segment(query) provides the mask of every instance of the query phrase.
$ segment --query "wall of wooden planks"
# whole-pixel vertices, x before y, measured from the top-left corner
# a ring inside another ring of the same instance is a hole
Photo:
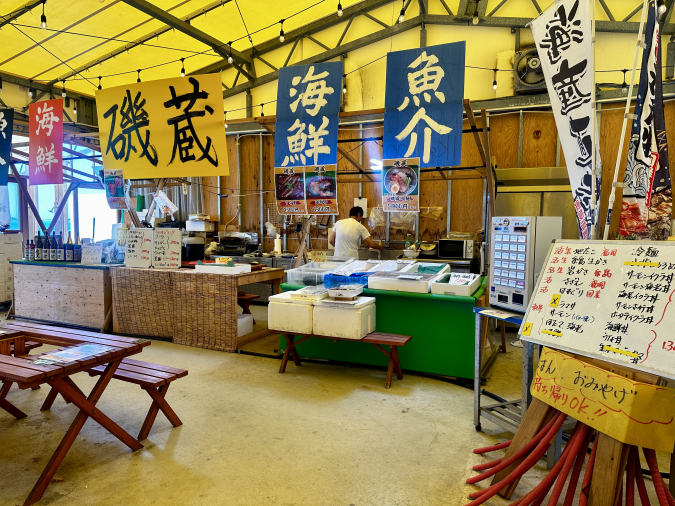
[[[273,167],[274,136],[270,134],[238,136],[228,135],[228,149],[230,176],[203,178],[206,212],[212,216],[220,216],[220,223],[238,225],[239,195],[270,191],[263,196],[264,204],[274,204]],[[523,134],[522,167],[551,167],[556,165],[557,132],[553,115],[549,111],[523,113]],[[452,180],[450,200],[450,231],[475,232],[482,228],[484,182],[480,179]],[[432,177],[434,181],[422,181],[421,196],[420,241],[434,241],[445,236],[447,220],[448,194],[448,182],[439,173],[426,173],[424,177]],[[610,104],[601,112],[600,131],[600,147],[603,164],[602,200],[599,233],[601,238],[606,216],[623,116],[623,108],[618,104]],[[518,111],[511,113],[496,114],[489,117],[491,154],[496,157],[498,168],[518,167],[518,139],[520,115]],[[360,196],[358,183],[339,183],[338,190],[340,219],[345,218],[356,197],[368,198],[368,208],[381,206],[381,188],[379,183],[368,182],[365,177]],[[260,234],[260,196],[241,197],[241,230]],[[340,147],[369,168],[371,158],[381,159],[381,141],[367,141],[360,150],[360,141],[340,143]],[[340,140],[382,136],[382,124],[342,127],[339,132]],[[476,166],[482,163],[472,134],[463,134],[461,166]],[[675,131],[675,102],[668,102],[664,105],[669,144]],[[313,229],[312,237],[314,249],[327,249],[327,231]],[[616,233],[621,204],[621,188],[617,193],[610,231]],[[404,241],[406,233],[414,234],[414,230],[401,230],[391,228],[390,241]],[[338,172],[355,172],[356,168],[338,154]],[[620,182],[623,178],[630,126],[629,122],[619,176]],[[297,248],[296,232],[289,232],[287,248],[294,252]],[[385,239],[385,227],[378,227],[370,232],[375,240]],[[425,215],[426,208],[443,208],[440,218]],[[260,181],[260,146],[263,142],[263,182]],[[238,152],[241,158],[241,193],[237,171]],[[273,245],[271,238],[265,240],[265,250],[270,251]],[[561,151],[560,165],[566,164]],[[221,199],[218,194],[230,196]]]

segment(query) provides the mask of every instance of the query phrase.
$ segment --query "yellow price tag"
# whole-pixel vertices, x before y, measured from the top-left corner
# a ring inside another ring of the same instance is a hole
[[[556,308],[557,308],[560,302],[561,296],[560,294],[553,294],[550,302],[549,307]]]
[[[307,253],[309,261],[320,263],[326,262],[327,255],[327,251],[308,251],[308,253]]]
[[[533,324],[529,322],[524,322],[522,330],[521,335],[526,336],[530,336],[531,331],[533,326]]]

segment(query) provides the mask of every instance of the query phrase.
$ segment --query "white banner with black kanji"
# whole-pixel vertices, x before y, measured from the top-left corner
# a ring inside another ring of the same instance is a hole
[[[592,33],[589,0],[560,0],[530,24],[541,61],[561,144],[566,160],[578,223],[580,239],[591,239],[591,224],[596,220],[600,199],[600,169],[596,181],[596,210],[592,209],[592,188],[593,110],[592,106],[594,65],[593,58]],[[599,170],[601,166],[599,149],[596,144],[596,166]]]

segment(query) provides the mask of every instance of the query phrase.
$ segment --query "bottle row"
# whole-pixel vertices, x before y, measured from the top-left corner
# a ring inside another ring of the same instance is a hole
[[[77,262],[81,262],[81,244],[79,236],[76,243],[73,243],[70,232],[68,235],[67,243],[63,241],[63,235],[61,234],[57,237],[53,231],[51,238],[45,234],[44,241],[38,230],[38,235],[36,240],[27,240],[24,249],[24,259],[28,261],[54,261]]]

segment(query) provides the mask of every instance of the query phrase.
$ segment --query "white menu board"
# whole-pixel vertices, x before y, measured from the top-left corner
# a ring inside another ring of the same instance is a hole
[[[83,244],[81,252],[81,265],[100,265],[102,260],[102,244]]]
[[[152,263],[153,229],[143,228],[135,228],[127,230],[125,261],[125,266],[130,267],[149,268]]]
[[[153,245],[152,262],[153,267],[160,269],[177,269],[181,267],[181,245],[182,235],[180,229],[155,229]]]
[[[675,304],[671,304],[675,287],[675,242],[623,241],[556,241],[552,246],[520,329],[521,339],[555,348],[603,360],[665,377],[675,379]]]

